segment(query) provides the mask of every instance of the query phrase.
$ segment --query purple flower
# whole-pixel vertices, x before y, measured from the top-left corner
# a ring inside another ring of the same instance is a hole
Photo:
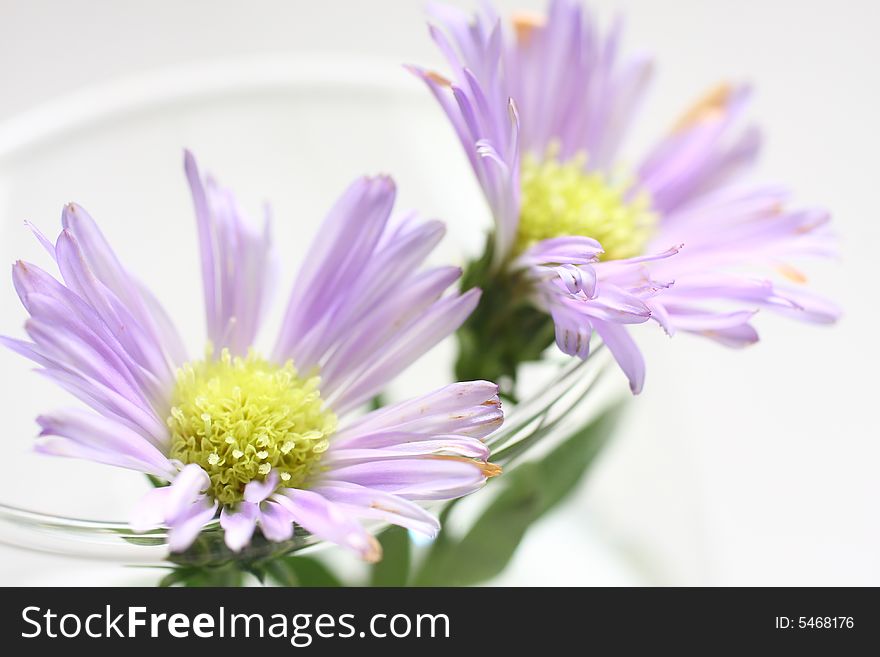
[[[745,182],[742,175],[757,156],[761,139],[755,129],[739,127],[750,93],[746,87],[722,85],[700,100],[631,172],[616,157],[651,76],[651,60],[620,55],[621,23],[602,35],[592,15],[577,0],[551,0],[547,16],[516,15],[509,31],[487,3],[475,18],[447,5],[432,6],[431,34],[452,70],[449,77],[414,67],[448,115],[481,185],[495,218],[494,259],[496,273],[524,272],[532,282],[533,302],[553,317],[558,345],[565,353],[586,358],[593,330],[601,337],[628,376],[634,393],[643,387],[644,360],[626,327],[652,319],[671,334],[681,330],[709,337],[734,347],[758,340],[750,321],[757,309],[767,307],[807,321],[832,323],[839,314],[834,306],[799,289],[741,271],[743,266],[764,266],[799,282],[803,277],[788,261],[794,257],[834,253],[824,210],[788,210],[786,193],[778,189]]]
[[[265,360],[253,348],[269,286],[274,282],[268,221],[256,230],[240,211],[230,193],[209,179],[203,181],[189,152],[184,162],[195,205],[201,254],[209,346],[204,359],[188,359],[169,317],[150,293],[121,264],[91,217],[80,206],[68,205],[62,213],[63,230],[54,244],[35,230],[58,267],[60,279],[31,264],[18,261],[13,268],[14,285],[30,316],[25,325],[30,341],[0,338],[5,345],[36,362],[41,372],[92,408],[60,411],[39,417],[41,453],[81,458],[140,471],[171,483],[150,491],[132,512],[132,526],[139,531],[167,524],[171,550],[184,551],[218,513],[228,547],[237,551],[247,545],[257,526],[268,540],[283,541],[292,536],[294,522],[318,537],[343,545],[369,560],[381,558],[379,545],[358,519],[378,519],[433,536],[440,526],[416,501],[452,499],[475,491],[501,469],[487,462],[489,451],[482,439],[503,422],[495,384],[482,381],[451,384],[430,394],[339,422],[381,391],[394,376],[459,326],[477,304],[479,292],[443,294],[461,274],[457,268],[418,269],[445,232],[442,223],[392,213],[396,187],[389,177],[360,178],[347,189],[325,220],[294,285],[272,357]]]

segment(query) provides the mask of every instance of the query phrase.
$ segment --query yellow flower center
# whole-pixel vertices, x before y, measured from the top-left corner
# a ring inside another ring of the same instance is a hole
[[[604,250],[603,260],[623,259],[641,254],[651,234],[657,219],[646,194],[633,191],[630,181],[615,180],[601,172],[585,170],[585,156],[577,156],[567,161],[560,161],[556,156],[558,148],[550,147],[542,160],[531,154],[524,155],[521,165],[521,203],[516,252],[520,253],[537,242],[550,238],[577,235],[590,237],[599,241]]]
[[[199,464],[210,476],[209,495],[225,506],[233,505],[243,500],[244,487],[251,481],[265,481],[271,471],[276,471],[280,486],[297,486],[307,478],[329,445],[328,439],[336,427],[336,416],[324,407],[318,388],[318,376],[301,377],[290,360],[280,367],[251,353],[245,358],[231,356],[228,350],[223,350],[219,359],[208,358],[186,364],[178,370],[171,411],[167,421],[171,434],[170,457],[187,464]]]

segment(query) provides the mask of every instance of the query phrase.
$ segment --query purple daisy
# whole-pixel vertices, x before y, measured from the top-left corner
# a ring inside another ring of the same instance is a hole
[[[460,326],[478,302],[479,291],[443,294],[461,275],[453,266],[418,271],[445,231],[440,221],[422,221],[415,214],[392,215],[396,187],[390,177],[360,178],[345,191],[325,220],[296,280],[271,358],[263,358],[253,347],[271,280],[272,245],[267,222],[256,229],[239,210],[231,193],[200,174],[189,152],[184,159],[198,225],[209,344],[204,359],[189,359],[169,318],[146,288],[125,269],[90,216],[80,206],[67,205],[62,212],[63,229],[54,244],[38,231],[34,231],[57,265],[60,279],[31,264],[18,261],[13,267],[14,286],[30,316],[25,325],[30,341],[1,337],[3,344],[39,364],[39,371],[92,408],[60,411],[41,416],[38,452],[81,458],[139,471],[171,483],[148,492],[132,513],[132,525],[138,532],[167,525],[170,549],[183,552],[218,514],[228,548],[238,551],[248,544],[257,526],[267,539],[278,542],[292,538],[294,522],[319,538],[339,544],[372,561],[381,557],[379,545],[358,519],[384,520],[433,537],[439,529],[438,520],[415,502],[457,498],[477,490],[501,469],[487,462],[489,451],[482,439],[503,422],[496,385],[482,381],[451,384],[430,394],[341,421],[377,394],[410,363]]]
[[[509,31],[487,3],[475,17],[448,6],[432,6],[431,34],[451,68],[450,77],[412,67],[426,83],[450,119],[488,200],[495,222],[493,254],[496,276],[517,272],[531,281],[532,303],[553,317],[557,344],[565,353],[586,358],[593,331],[601,337],[629,378],[634,393],[642,389],[645,371],[644,359],[625,325],[654,320],[670,334],[687,330],[733,347],[758,340],[750,320],[759,308],[771,308],[811,322],[830,323],[839,315],[834,305],[805,291],[743,270],[754,265],[767,267],[796,282],[804,279],[789,260],[801,256],[833,254],[826,211],[789,209],[785,190],[746,182],[742,175],[758,155],[760,140],[756,129],[740,125],[750,92],[745,86],[721,85],[695,104],[634,170],[628,170],[617,160],[618,148],[639,106],[653,66],[648,58],[620,56],[621,23],[601,34],[592,15],[577,0],[552,0],[547,16],[517,14]]]

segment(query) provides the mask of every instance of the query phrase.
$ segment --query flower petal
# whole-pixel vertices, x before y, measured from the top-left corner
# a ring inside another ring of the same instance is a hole
[[[194,500],[210,486],[210,479],[206,472],[197,464],[188,464],[183,467],[177,475],[172,483],[171,488],[174,493],[169,499],[169,516],[174,517],[173,510]]]
[[[503,418],[497,385],[484,381],[454,383],[422,396],[378,409],[363,416],[339,430],[333,438],[333,446],[339,448],[363,445],[361,436],[390,431],[418,433],[430,435],[443,434],[458,434],[482,439],[502,424]]]
[[[459,296],[453,296],[442,299],[420,316],[401,329],[399,335],[377,359],[355,375],[344,388],[338,390],[328,398],[328,404],[341,414],[359,405],[384,388],[389,381],[440,341],[453,333],[471,313],[479,301],[480,290],[472,289]]]
[[[355,325],[349,324],[347,333],[340,338],[332,353],[321,368],[323,394],[330,395],[339,388],[344,386],[356,373],[368,367],[380,358],[388,346],[394,344],[404,329],[433,306],[447,288],[461,276],[461,270],[456,267],[443,267],[429,270],[413,276],[411,280],[399,283],[395,289],[388,291],[385,298],[374,305],[370,312],[364,314]]]
[[[95,222],[82,207],[68,203],[62,214],[63,230],[56,243],[57,262],[67,285],[92,304],[118,338],[143,365],[162,381],[173,374],[173,366],[181,363],[186,354],[177,332],[169,332],[171,322],[153,298],[149,303],[144,300],[143,286],[124,269]]]
[[[412,500],[447,500],[469,494],[479,489],[493,472],[487,469],[486,464],[467,459],[452,457],[433,457],[429,458],[368,462],[328,469],[322,476],[328,480],[347,482],[390,493]]]
[[[395,184],[389,177],[361,178],[351,185],[333,207],[319,229],[318,236],[300,270],[290,297],[275,351],[275,359],[282,362],[292,357],[299,368],[307,370],[316,365],[329,346],[323,335],[329,326],[334,310],[348,299],[351,284],[368,265],[388,221],[396,194]]]
[[[168,499],[172,492],[170,487],[153,488],[142,496],[131,511],[129,517],[129,523],[134,532],[146,532],[160,527],[166,522]]]
[[[289,488],[278,492],[272,499],[289,512],[293,520],[318,537],[340,545],[354,551],[367,561],[374,562],[381,558],[381,546],[359,523],[351,518],[342,508],[316,492]]]
[[[244,491],[244,498],[246,502],[256,504],[260,503],[270,496],[278,486],[278,474],[273,469],[269,474],[265,481],[253,480],[246,485]]]
[[[253,343],[265,310],[272,268],[271,245],[268,216],[262,230],[255,230],[241,211],[231,191],[219,186],[209,177],[203,182],[192,152],[185,151],[185,169],[192,193],[199,236],[208,336],[216,350],[227,347],[234,355],[244,355]]]
[[[182,552],[189,548],[198,536],[204,526],[214,519],[218,506],[216,502],[212,503],[206,498],[196,502],[176,516],[169,524],[168,541],[169,547],[172,552]]]
[[[645,373],[645,364],[644,359],[638,347],[630,335],[626,327],[602,321],[594,321],[594,328],[610,351],[629,380],[630,388],[634,395],[640,393],[644,385]]]
[[[282,506],[278,503],[271,500],[268,500],[260,505],[260,511],[259,524],[264,537],[268,540],[275,542],[281,542],[289,540],[293,535],[293,516]]]
[[[379,519],[402,526],[432,538],[436,537],[440,527],[439,521],[431,514],[416,504],[393,494],[345,482],[333,481],[323,481],[312,490],[339,505],[352,514],[362,518]]]
[[[322,460],[323,465],[337,467],[341,464],[418,456],[448,455],[484,460],[488,460],[489,448],[479,439],[455,435],[428,435],[401,432],[383,433],[361,436],[359,441],[351,441],[357,445],[343,448],[333,445]]]
[[[70,442],[45,444],[40,451],[57,455],[75,456],[79,453],[85,458],[132,469],[169,480],[175,475],[175,469],[165,455],[146,439],[121,423],[85,410],[72,409],[39,416],[37,421],[41,428],[40,437],[57,436]]]
[[[259,514],[259,510],[256,504],[242,503],[237,511],[231,511],[225,507],[221,510],[220,519],[220,524],[224,531],[224,540],[228,548],[234,552],[239,552],[249,543],[254,532]]]

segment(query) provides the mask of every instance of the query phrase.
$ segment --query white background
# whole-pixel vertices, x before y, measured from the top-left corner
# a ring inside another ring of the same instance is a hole
[[[876,248],[879,242],[875,156],[880,150],[875,122],[880,113],[876,69],[880,44],[874,36],[880,5],[872,1],[644,1],[592,3],[606,20],[617,7],[628,15],[627,45],[656,55],[659,71],[633,139],[631,153],[670,123],[681,106],[720,79],[750,79],[758,89],[752,114],[768,136],[761,175],[792,186],[801,202],[832,207],[842,246],[841,262],[810,268],[811,285],[838,300],[847,315],[833,330],[797,324],[766,315],[758,321],[764,342],[741,353],[692,339],[669,340],[649,329],[639,333],[649,364],[649,381],[625,428],[578,495],[533,532],[500,582],[514,584],[880,584],[880,543],[877,424],[878,309]],[[54,232],[62,202],[74,198],[114,219],[107,229],[121,253],[166,298],[176,315],[197,321],[196,296],[175,296],[177,277],[191,271],[192,222],[173,139],[187,140],[255,209],[264,196],[278,201],[276,215],[311,223],[355,172],[387,168],[400,180],[402,200],[448,219],[451,229],[445,254],[477,242],[464,233],[474,225],[459,209],[466,207],[488,225],[465,163],[429,102],[389,99],[390,111],[349,103],[321,125],[330,131],[335,120],[348,143],[327,146],[336,158],[352,151],[349,160],[312,166],[319,144],[268,154],[273,141],[261,132],[252,142],[214,127],[225,118],[237,125],[259,109],[260,96],[209,109],[199,105],[154,116],[133,152],[119,146],[137,140],[123,125],[89,128],[97,135],[91,145],[52,142],[21,156],[0,181],[0,250],[6,259],[39,257],[19,228],[25,217]],[[254,59],[278,62],[297,52],[320,69],[322,56],[442,65],[424,30],[421,3],[388,0],[367,2],[201,1],[180,2],[75,0],[64,2],[1,0],[0,16],[0,121],[30,115],[43,104],[99,86],[111,89],[142,74],[154,80],[187,64],[233,70]],[[47,511],[82,512],[82,508],[122,511],[115,491],[133,487],[129,474],[23,456],[33,432],[32,416],[58,398],[17,359],[1,354],[4,482],[0,499]],[[45,581],[46,559],[0,548],[0,583]],[[0,332],[18,335],[24,315],[5,283],[0,294]],[[423,137],[433,148],[429,159],[405,150]],[[403,135],[384,152],[380,138],[397,125]],[[267,127],[283,121],[282,104],[268,111]],[[542,6],[523,0],[498,4],[505,9]],[[365,117],[384,116],[374,131]],[[173,221],[163,215],[167,207],[179,213]],[[198,293],[197,281],[184,291]]]

